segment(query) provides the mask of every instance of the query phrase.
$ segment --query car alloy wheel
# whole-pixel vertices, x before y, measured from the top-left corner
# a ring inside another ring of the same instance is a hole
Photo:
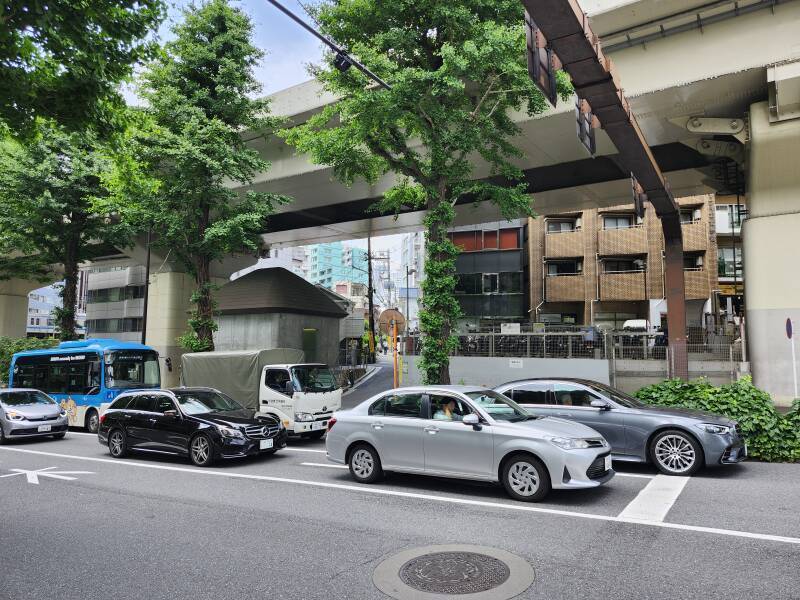
[[[206,466],[212,462],[212,448],[209,439],[204,435],[199,435],[193,439],[190,446],[190,455],[193,463],[199,466]]]
[[[695,442],[686,435],[675,431],[670,431],[663,434],[654,441],[652,455],[657,467],[666,474],[679,475],[689,475],[695,472],[700,464],[699,457],[700,451]]]
[[[349,459],[349,466],[352,477],[357,481],[361,483],[371,483],[380,479],[383,474],[380,460],[376,452],[372,447],[365,445],[360,445],[353,450]]]
[[[108,443],[110,455],[115,458],[120,458],[125,456],[126,452],[126,444],[125,437],[122,431],[118,430],[115,430],[110,433]]]
[[[525,461],[523,462],[516,462],[511,465],[508,472],[508,482],[512,489],[518,494],[522,496],[533,496],[539,489],[540,478],[539,474],[535,468],[531,463]]]
[[[97,411],[92,410],[86,420],[86,428],[89,433],[97,433],[99,428],[99,417]]]

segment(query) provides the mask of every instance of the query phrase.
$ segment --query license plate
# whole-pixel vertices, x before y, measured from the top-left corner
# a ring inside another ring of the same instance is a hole
[[[327,423],[326,421],[324,422],[316,422],[312,423],[312,430],[316,430],[323,429],[326,427]]]
[[[612,459],[610,455],[605,457],[605,462],[604,467],[605,465],[605,470],[610,470],[612,467]]]
[[[273,448],[273,439],[267,439],[265,440],[260,440],[260,448],[261,450]]]
[[[38,432],[50,432],[51,430],[51,425],[42,425],[38,427]]]

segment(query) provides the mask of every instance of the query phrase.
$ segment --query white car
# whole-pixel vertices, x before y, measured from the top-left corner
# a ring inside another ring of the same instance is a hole
[[[352,409],[336,412],[329,422],[326,443],[328,460],[349,466],[352,477],[358,482],[369,483],[377,481],[385,471],[392,471],[497,482],[501,483],[512,498],[523,501],[539,501],[552,489],[580,489],[598,487],[613,478],[609,445],[601,435],[587,426],[563,419],[533,416],[508,398],[494,391],[471,386],[423,386],[394,389],[375,396]]]

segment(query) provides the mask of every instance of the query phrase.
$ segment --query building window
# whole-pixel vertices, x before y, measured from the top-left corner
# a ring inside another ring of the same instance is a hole
[[[574,231],[580,229],[580,224],[578,219],[556,219],[558,220],[548,219],[546,223],[547,227],[546,229],[548,234]]]
[[[702,253],[700,254],[694,253],[696,254],[684,254],[683,258],[684,270],[699,270],[703,268],[704,261],[704,257]]]
[[[145,288],[143,284],[138,286],[131,286],[88,290],[87,295],[87,303],[96,303],[115,302],[143,298]]]
[[[741,251],[740,247],[733,248],[731,247],[720,247],[718,250],[718,275],[721,277],[736,277],[741,278],[742,274]]]
[[[85,325],[88,333],[117,333],[140,332],[142,328],[142,317],[135,317],[133,318],[97,319],[87,319]]]
[[[644,259],[606,259],[602,261],[603,263],[603,273],[610,273],[643,272],[646,267],[646,263]]]
[[[484,273],[483,276],[483,293],[497,293],[499,289],[498,284],[498,273]]]
[[[582,274],[583,259],[572,259],[574,260],[552,261],[547,262],[547,276],[572,275]]]
[[[603,226],[605,230],[614,229],[624,229],[632,227],[634,222],[634,215],[611,215],[603,217]]]
[[[702,213],[701,208],[693,208],[684,208],[680,209],[680,217],[681,223],[686,224],[696,222],[701,220]]]

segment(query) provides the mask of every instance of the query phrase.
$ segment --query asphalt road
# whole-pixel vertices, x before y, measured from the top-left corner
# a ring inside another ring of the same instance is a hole
[[[2,506],[0,599],[86,599],[90,598],[157,599],[386,599],[372,584],[372,571],[382,560],[401,550],[433,544],[463,543],[490,546],[520,555],[534,567],[536,580],[520,598],[543,599],[648,598],[800,598],[800,465],[741,464],[736,467],[703,472],[687,481],[663,521],[639,522],[621,517],[632,502],[661,481],[649,467],[625,468],[607,485],[597,490],[552,493],[544,503],[532,505],[510,501],[497,486],[393,474],[379,484],[365,487],[352,482],[347,471],[327,464],[323,442],[296,442],[272,457],[229,462],[199,470],[182,459],[147,454],[115,461],[93,436],[71,432],[64,441],[16,442],[0,447],[0,502]]]

